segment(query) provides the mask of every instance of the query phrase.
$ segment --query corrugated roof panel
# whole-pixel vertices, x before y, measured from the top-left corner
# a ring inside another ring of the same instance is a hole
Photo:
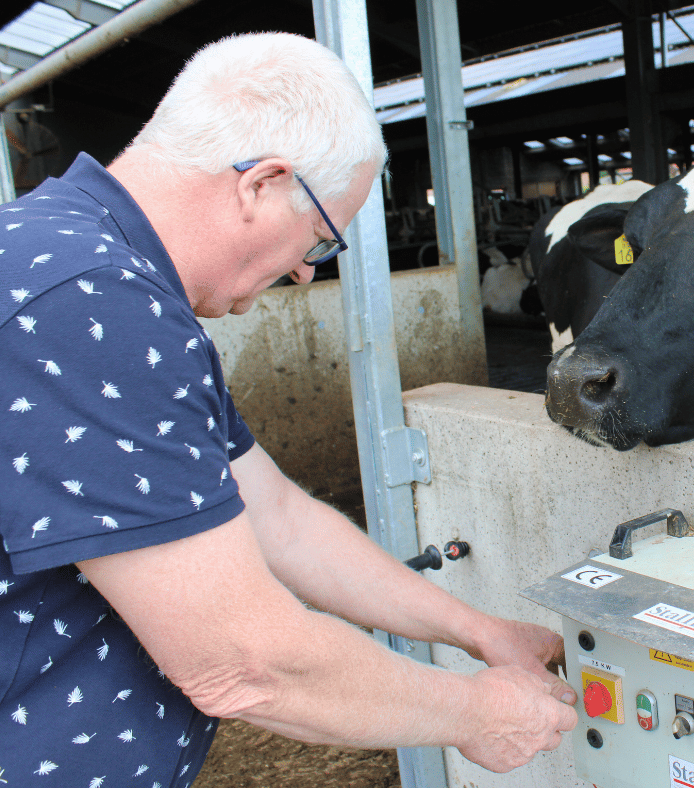
[[[624,76],[623,45],[621,30],[609,30],[579,39],[551,44],[463,65],[461,74],[466,106],[470,107],[583,83]],[[408,117],[425,117],[424,88],[422,76],[376,87],[374,99],[379,119],[384,124],[405,118],[399,111],[381,112],[387,108],[394,110],[399,106],[416,102],[416,108],[404,114]],[[674,22],[668,19],[666,26],[666,43],[670,46],[687,47],[667,53],[667,63],[672,65],[694,61],[694,46]],[[677,21],[694,39],[694,13],[677,16]],[[660,32],[658,23],[653,23],[654,46],[660,47]],[[659,66],[660,52],[655,55]]]
[[[90,25],[75,19],[64,10],[38,1],[18,17],[0,30],[0,44],[41,56],[45,55],[72,39],[90,29]]]

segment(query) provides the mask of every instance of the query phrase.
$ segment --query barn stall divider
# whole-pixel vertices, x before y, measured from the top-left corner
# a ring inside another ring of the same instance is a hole
[[[361,494],[361,489],[340,282],[333,280],[302,286],[274,287],[260,294],[253,309],[245,315],[202,321],[220,354],[226,383],[238,408],[262,446],[286,473],[319,496],[329,493],[336,497]],[[393,273],[390,278],[400,376],[404,390],[440,382],[479,384],[487,378],[484,357],[480,357],[477,344],[466,341],[460,324],[457,275],[453,265]]]

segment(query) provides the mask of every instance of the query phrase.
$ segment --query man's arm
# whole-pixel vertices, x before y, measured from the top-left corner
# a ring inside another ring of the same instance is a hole
[[[401,746],[458,746],[465,756],[495,771],[506,771],[529,760],[538,750],[558,747],[561,732],[575,726],[575,711],[551,697],[548,686],[537,677],[517,668],[491,668],[469,677],[420,664],[385,649],[361,631],[332,616],[309,611],[269,573],[247,517],[244,513],[223,526],[175,542],[80,562],[79,567],[121,615],[165,674],[206,714],[244,719],[285,735],[307,741],[368,747]]]
[[[462,648],[475,658],[485,660],[489,666],[519,665],[535,673],[552,686],[552,695],[572,703],[576,701],[575,693],[567,684],[545,669],[546,665],[555,671],[564,658],[562,637],[540,626],[501,619],[483,614],[444,591],[387,554],[336,510],[312,498],[285,477],[266,453],[257,445],[232,464],[232,472],[239,485],[253,529],[269,568],[282,583],[312,605],[358,624],[423,641],[444,643]]]

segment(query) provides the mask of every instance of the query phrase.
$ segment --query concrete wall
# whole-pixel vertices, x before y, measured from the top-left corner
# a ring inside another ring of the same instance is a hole
[[[540,395],[441,383],[404,394],[407,425],[427,431],[433,479],[432,485],[417,485],[416,494],[420,548],[434,542],[440,549],[449,539],[462,539],[471,543],[472,555],[455,563],[444,561],[443,570],[428,573],[432,580],[471,604],[491,614],[541,623],[559,631],[560,617],[516,595],[518,591],[586,557],[593,546],[606,551],[616,524],[668,507],[681,509],[690,523],[694,522],[694,442],[655,449],[640,447],[625,453],[588,446],[548,420]],[[495,775],[463,760],[457,751],[445,753],[451,788],[586,788],[587,784],[575,778],[569,736],[565,735],[560,751],[539,755],[532,763],[507,775]],[[484,666],[448,646],[434,647],[435,662],[443,666],[472,673]],[[638,533],[635,539],[665,530],[664,522]]]
[[[357,489],[360,485],[340,287],[338,280],[301,287],[274,287],[261,294],[249,314],[204,321],[220,353],[227,383],[237,407],[259,441],[283,470],[319,495]],[[485,359],[479,348],[465,348],[460,328],[456,273],[452,267],[421,269],[393,274],[391,281],[402,386],[404,390],[440,381],[480,383],[486,379]]]

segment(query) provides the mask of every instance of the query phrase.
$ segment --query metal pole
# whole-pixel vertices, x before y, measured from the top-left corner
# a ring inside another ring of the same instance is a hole
[[[419,552],[411,486],[412,481],[430,481],[425,433],[405,428],[400,376],[396,348],[382,189],[376,182],[365,205],[351,224],[348,233],[349,252],[340,255],[339,262],[357,440],[369,535],[389,552],[402,560]],[[367,96],[372,99],[373,83],[369,47],[365,0],[313,0],[316,39],[337,53],[355,74]],[[446,780],[442,749],[437,748],[398,748],[398,756],[402,788],[446,788]],[[432,662],[429,645],[377,632],[377,637],[395,650],[427,663]]]
[[[441,262],[457,265],[462,336],[469,365],[469,380],[484,386],[488,379],[481,302],[468,137],[461,71],[462,65],[457,8],[452,0],[417,0],[416,5],[425,92],[427,130],[432,178],[435,200],[436,224]]]
[[[62,74],[73,69],[122,42],[184,9],[195,4],[201,0],[141,0],[141,1],[44,58],[35,65],[13,77],[0,88],[0,108]]]
[[[0,203],[5,203],[10,202],[16,199],[13,176],[4,120],[2,113],[0,111]]]

